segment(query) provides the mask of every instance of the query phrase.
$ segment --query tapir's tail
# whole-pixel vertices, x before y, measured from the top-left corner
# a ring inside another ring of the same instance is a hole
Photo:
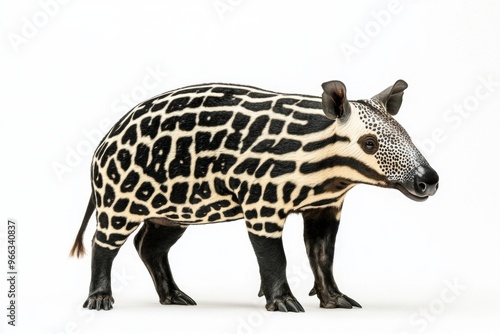
[[[85,256],[85,248],[83,242],[83,236],[89,221],[95,209],[95,205],[91,195],[86,212],[85,213],[83,220],[71,250],[69,255],[72,257],[76,255],[77,258]]]

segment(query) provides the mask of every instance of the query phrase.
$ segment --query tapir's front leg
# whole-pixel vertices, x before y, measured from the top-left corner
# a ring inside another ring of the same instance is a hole
[[[266,309],[270,311],[295,312],[304,312],[303,308],[293,295],[288,284],[286,277],[286,259],[281,236],[277,238],[258,236],[249,231],[250,240],[256,254],[260,270],[261,280],[261,294],[265,295],[266,299]]]
[[[304,223],[304,237],[307,253],[315,279],[315,284],[309,295],[317,294],[320,301],[320,307],[325,308],[343,308],[362,307],[357,302],[340,292],[334,279],[333,274],[333,263],[335,243],[337,233],[339,226],[339,209],[333,208],[308,210],[303,213]]]

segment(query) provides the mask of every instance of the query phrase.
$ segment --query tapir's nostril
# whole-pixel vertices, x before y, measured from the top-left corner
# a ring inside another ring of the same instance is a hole
[[[421,182],[420,183],[419,181],[418,186],[422,192],[426,192],[425,191],[427,187],[427,185],[425,183]]]

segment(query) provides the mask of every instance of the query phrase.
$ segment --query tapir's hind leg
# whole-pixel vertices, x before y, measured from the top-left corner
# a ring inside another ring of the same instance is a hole
[[[91,267],[91,281],[89,291],[89,295],[83,306],[85,308],[99,310],[111,310],[114,302],[112,295],[111,282],[111,275],[112,263],[120,248],[126,240],[129,235],[137,228],[140,223],[128,222],[124,222],[118,225],[116,223],[108,224],[108,216],[104,213],[97,213],[98,220],[97,229],[93,241]],[[120,225],[121,229],[115,229]]]
[[[166,219],[152,219],[145,222],[143,226],[134,239],[134,244],[142,260],[146,266],[153,280],[161,304],[196,305],[195,301],[179,289],[173,278],[169,264],[168,257],[168,253],[170,249],[183,234],[187,227],[175,224]]]
[[[94,242],[92,249],[91,273],[91,282],[89,290],[89,296],[83,305],[84,308],[99,310],[108,310],[112,309],[112,305],[114,302],[111,289],[111,271],[112,263],[118,252],[119,248],[112,250],[99,246]]]

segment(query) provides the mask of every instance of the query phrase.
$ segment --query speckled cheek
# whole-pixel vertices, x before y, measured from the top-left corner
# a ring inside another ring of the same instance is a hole
[[[373,109],[363,105],[359,107],[361,120],[365,125],[366,129],[376,134],[379,142],[379,148],[375,155],[378,165],[389,181],[404,181],[411,176],[413,169],[426,162],[424,158],[412,142],[410,137],[399,123],[383,110],[379,104],[370,101],[368,102],[373,108]]]

